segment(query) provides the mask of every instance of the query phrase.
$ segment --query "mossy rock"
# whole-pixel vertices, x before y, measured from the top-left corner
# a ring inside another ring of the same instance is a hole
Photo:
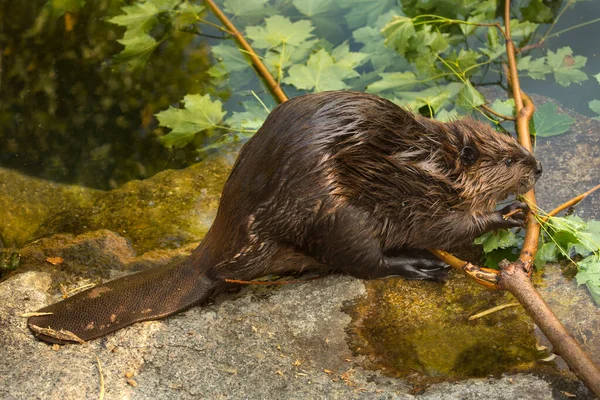
[[[59,233],[79,234],[100,229],[108,229],[128,238],[138,253],[163,248],[176,248],[202,239],[210,227],[217,211],[221,190],[231,168],[231,159],[224,156],[205,161],[182,170],[166,170],[144,181],[137,180],[129,182],[118,189],[104,192],[75,186],[56,184],[10,171],[0,169],[0,220],[4,221],[0,226],[0,232],[6,240],[5,246],[21,247],[33,240]]]

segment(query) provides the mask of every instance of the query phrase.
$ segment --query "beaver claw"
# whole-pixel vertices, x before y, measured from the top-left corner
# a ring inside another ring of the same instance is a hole
[[[427,253],[406,252],[406,253],[396,255],[392,257],[386,257],[386,263],[388,268],[384,276],[402,276],[408,279],[443,281],[447,279],[449,267],[445,262],[434,257]]]
[[[529,206],[525,203],[520,201],[514,201],[513,203],[495,212],[493,223],[493,229],[521,227],[525,226],[525,223],[530,210]]]

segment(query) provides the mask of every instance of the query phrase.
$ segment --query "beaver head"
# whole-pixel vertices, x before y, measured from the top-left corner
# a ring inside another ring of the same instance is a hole
[[[438,155],[445,158],[445,163],[449,168],[448,173],[451,177],[452,185],[460,198],[460,207],[483,211],[493,209],[497,201],[502,200],[511,195],[517,195],[524,194],[532,188],[542,172],[542,165],[533,155],[509,135],[496,132],[487,124],[468,118],[438,125],[437,128],[443,133],[446,140],[441,141],[441,150]]]

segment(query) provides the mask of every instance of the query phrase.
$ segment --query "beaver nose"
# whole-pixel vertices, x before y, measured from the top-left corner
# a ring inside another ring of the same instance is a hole
[[[534,171],[536,178],[536,179],[540,177],[542,173],[543,170],[542,165],[540,161],[536,161],[535,171]]]

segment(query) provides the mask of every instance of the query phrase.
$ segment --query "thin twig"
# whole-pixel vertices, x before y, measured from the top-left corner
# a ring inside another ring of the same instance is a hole
[[[487,112],[502,119],[507,120],[513,121],[517,120],[515,118],[511,116],[507,116],[499,113],[495,111],[491,108],[488,106],[484,104],[478,106]]]
[[[579,195],[560,205],[545,215],[547,216],[542,217],[542,221],[546,221],[550,217],[554,216],[566,209],[575,205],[591,194],[600,189],[600,184],[591,189]]]
[[[257,55],[241,33],[237,29],[214,2],[213,0],[204,0],[207,5],[215,15],[225,26],[250,58],[254,67],[259,75],[266,83],[272,93],[280,103],[287,101],[288,98],[279,85]]]
[[[104,384],[104,378],[103,376],[101,364],[99,359],[96,354],[96,358],[98,370],[100,381],[100,387],[99,400],[103,400],[104,398],[105,391]]]
[[[258,281],[254,280],[250,281],[243,280],[229,279],[224,279],[225,282],[232,283],[250,285],[279,285],[296,284],[303,283],[322,278],[322,276],[318,276],[300,280],[293,280],[271,281]]]
[[[567,4],[563,7],[559,13],[554,19],[552,23],[540,40],[539,43],[543,43],[562,16],[567,9],[573,4],[575,0],[568,0]]]
[[[505,304],[494,307],[473,315],[468,318],[469,321],[473,320],[478,319],[496,312],[509,307],[519,306],[521,304],[519,303],[507,303],[509,304]]]
[[[53,315],[53,313],[51,312],[29,312],[27,313],[22,313],[19,317],[28,318],[36,316],[40,316]]]

